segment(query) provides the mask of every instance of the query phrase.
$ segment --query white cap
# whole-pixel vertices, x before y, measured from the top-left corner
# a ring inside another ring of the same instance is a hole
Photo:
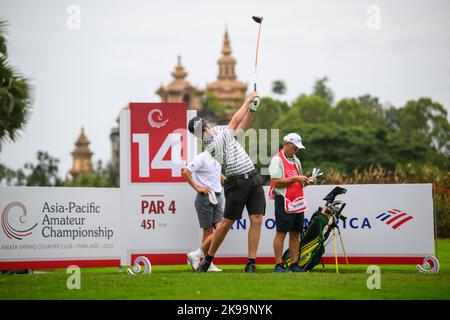
[[[304,145],[302,144],[302,140],[300,136],[296,133],[288,133],[283,139],[284,141],[292,143],[298,148],[301,149],[305,149]]]

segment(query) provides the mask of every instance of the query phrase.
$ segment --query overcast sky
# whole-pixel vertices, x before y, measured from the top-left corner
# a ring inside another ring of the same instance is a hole
[[[272,81],[279,79],[285,80],[288,89],[284,99],[291,101],[301,93],[309,93],[315,80],[326,75],[337,99],[362,95],[368,93],[379,97],[382,102],[402,106],[409,100],[427,96],[441,103],[448,111],[450,106],[450,1],[378,1],[352,0],[342,1],[296,0],[284,1],[242,0],[210,1],[88,0],[0,0],[0,18],[9,20],[7,37],[10,63],[31,80],[34,88],[34,100],[31,118],[17,142],[3,144],[0,161],[12,169],[17,169],[27,162],[36,162],[36,152],[42,149],[60,160],[60,175],[64,177],[72,165],[71,153],[82,126],[91,142],[94,160],[110,161],[111,150],[109,135],[119,111],[129,101],[160,102],[155,92],[160,84],[170,82],[177,55],[181,54],[190,83],[202,87],[216,79],[218,72],[217,60],[220,56],[224,30],[228,26],[233,53],[237,60],[236,72],[241,81],[252,82],[257,25],[250,20],[251,15],[264,15],[261,38],[258,74],[258,87],[261,95],[269,95]],[[80,28],[76,29],[73,11],[67,12],[72,4],[80,10]]]

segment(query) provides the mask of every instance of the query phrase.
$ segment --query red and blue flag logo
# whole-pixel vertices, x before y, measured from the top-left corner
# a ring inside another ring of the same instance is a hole
[[[392,229],[397,230],[400,226],[413,219],[413,216],[409,215],[408,214],[397,209],[392,209],[390,210],[385,211],[387,212],[382,213],[376,217],[376,218],[392,228]]]

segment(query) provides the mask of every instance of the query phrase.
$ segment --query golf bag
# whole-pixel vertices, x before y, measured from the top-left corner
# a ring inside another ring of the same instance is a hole
[[[337,195],[345,193],[347,190],[340,187],[335,187],[323,200],[327,201],[323,207],[319,207],[317,211],[313,214],[309,225],[301,237],[298,255],[298,263],[299,267],[305,270],[310,270],[320,263],[323,255],[325,252],[325,243],[329,237],[332,230],[337,227],[337,223],[338,219],[344,220],[347,218],[341,214],[346,204],[339,200],[335,200]],[[283,261],[287,266],[290,262],[290,251],[288,248],[283,255]]]

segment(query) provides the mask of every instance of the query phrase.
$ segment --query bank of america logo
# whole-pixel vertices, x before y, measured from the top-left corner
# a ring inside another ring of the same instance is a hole
[[[385,211],[387,212],[382,213],[376,217],[376,218],[392,228],[392,229],[397,230],[400,226],[413,219],[413,217],[402,211],[397,209],[393,209],[389,210]]]

